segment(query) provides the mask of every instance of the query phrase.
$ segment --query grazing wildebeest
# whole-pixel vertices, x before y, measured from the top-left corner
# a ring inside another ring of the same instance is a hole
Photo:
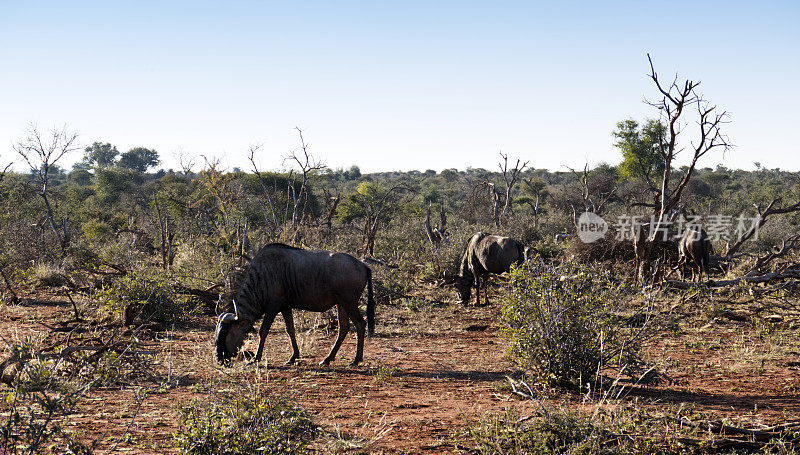
[[[490,273],[498,274],[509,271],[512,264],[522,264],[525,259],[524,248],[521,243],[513,239],[480,232],[471,237],[462,258],[459,274],[455,284],[462,303],[469,303],[472,285],[476,287],[476,304],[480,305],[480,292],[481,284],[485,285],[487,278]],[[485,303],[488,304],[488,297],[484,291]]]
[[[708,278],[708,271],[710,258],[713,248],[706,231],[699,227],[695,228],[689,228],[684,231],[678,243],[679,260],[678,265],[681,275],[681,279],[684,279],[683,274],[683,266],[688,264],[692,272],[692,281],[695,281],[695,269],[698,273],[697,278],[698,283],[702,278],[703,271]]]
[[[217,358],[221,363],[235,356],[241,347],[247,334],[255,331],[252,324],[263,315],[263,321],[259,330],[260,340],[255,359],[256,364],[261,360],[266,337],[277,314],[282,313],[294,353],[286,364],[292,364],[300,355],[296,340],[292,313],[293,309],[322,312],[336,305],[339,325],[337,338],[329,354],[321,363],[326,365],[333,361],[349,329],[349,320],[355,324],[357,335],[357,347],[356,356],[351,365],[356,365],[362,360],[366,324],[359,310],[359,299],[366,286],[368,290],[367,317],[369,334],[374,333],[375,305],[370,267],[348,254],[323,251],[309,251],[282,244],[269,244],[261,249],[252,260],[239,290],[232,302],[233,311],[221,314],[216,328],[215,341]]]

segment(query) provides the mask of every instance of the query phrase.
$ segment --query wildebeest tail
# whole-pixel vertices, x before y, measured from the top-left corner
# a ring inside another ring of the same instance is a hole
[[[370,337],[374,335],[375,319],[375,311],[376,303],[374,299],[373,285],[372,278],[372,274],[371,269],[365,265],[367,272],[368,301],[367,304],[367,312],[368,332]]]

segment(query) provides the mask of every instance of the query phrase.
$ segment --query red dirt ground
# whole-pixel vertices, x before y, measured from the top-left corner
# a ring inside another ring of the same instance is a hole
[[[355,351],[355,337],[351,332],[331,368],[317,366],[333,342],[336,333],[320,327],[328,320],[318,315],[296,315],[302,358],[295,366],[282,366],[290,351],[279,317],[267,341],[268,369],[239,362],[231,368],[220,368],[212,358],[213,323],[158,332],[156,361],[161,372],[172,371],[173,383],[147,394],[139,408],[134,388],[94,390],[82,403],[77,414],[68,416],[63,426],[79,433],[84,441],[98,440],[97,453],[115,452],[136,454],[175,453],[173,435],[178,426],[179,406],[193,399],[214,400],[217,394],[233,392],[232,382],[250,383],[289,396],[312,414],[323,431],[311,448],[327,452],[408,453],[462,453],[472,444],[464,429],[489,413],[513,407],[523,415],[534,414],[539,403],[520,400],[508,392],[506,374],[519,379],[522,372],[506,358],[506,344],[499,332],[497,307],[467,308],[454,305],[428,306],[415,312],[404,306],[379,306],[377,335],[367,343],[364,364],[354,368],[346,367]],[[796,330],[769,331],[750,323],[740,323],[724,320],[697,328],[687,323],[646,345],[647,356],[671,379],[656,386],[626,386],[621,399],[657,409],[667,406],[693,405],[695,410],[715,417],[752,422],[775,423],[800,416],[800,357]],[[7,341],[42,336],[50,331],[42,323],[53,325],[56,319],[67,317],[73,309],[67,302],[45,299],[14,306],[0,305],[0,332]],[[540,404],[593,408],[598,400],[584,402],[582,394],[537,388]],[[0,360],[9,357],[7,345],[0,350]],[[254,350],[255,339],[249,339],[246,349]],[[612,406],[620,402],[612,400],[603,405]],[[0,394],[8,387],[0,384]]]

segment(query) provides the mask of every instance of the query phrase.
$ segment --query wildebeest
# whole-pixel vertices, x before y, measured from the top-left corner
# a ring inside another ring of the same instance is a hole
[[[683,266],[688,264],[692,272],[692,281],[695,281],[695,269],[698,273],[697,278],[698,283],[702,278],[703,271],[708,277],[708,271],[710,259],[710,254],[714,251],[706,231],[698,227],[696,228],[689,228],[684,231],[678,243],[678,249],[679,255],[678,268],[681,273],[681,277],[683,280]]]
[[[247,334],[255,331],[252,324],[263,315],[263,321],[259,330],[260,340],[255,359],[256,364],[261,360],[266,337],[277,314],[282,313],[294,353],[286,364],[292,364],[301,355],[296,341],[292,313],[293,309],[323,312],[336,305],[339,325],[337,338],[329,354],[321,363],[326,365],[333,361],[349,329],[349,320],[355,324],[357,335],[357,347],[356,356],[351,365],[356,365],[362,361],[366,324],[371,336],[374,331],[375,305],[370,267],[348,254],[323,251],[309,251],[282,244],[273,243],[263,247],[252,260],[240,288],[232,302],[233,312],[222,313],[219,317],[215,335],[217,361],[223,362],[235,356],[243,344]],[[367,325],[359,310],[359,299],[366,286],[368,290],[367,311]]]
[[[476,304],[480,305],[480,292],[481,284],[485,284],[488,274],[493,273],[498,274],[509,271],[512,264],[522,264],[525,259],[524,248],[521,243],[513,239],[480,232],[470,238],[462,258],[458,277],[455,281],[455,285],[462,303],[466,303],[470,301],[472,285],[476,287]],[[486,305],[488,303],[488,297],[484,291]]]

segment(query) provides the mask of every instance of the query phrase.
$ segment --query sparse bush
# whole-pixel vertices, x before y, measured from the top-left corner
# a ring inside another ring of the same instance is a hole
[[[212,455],[221,454],[231,455],[260,453],[281,454],[303,453],[308,442],[315,436],[317,427],[306,413],[287,400],[257,391],[244,394],[238,397],[224,397],[220,403],[202,403],[194,401],[181,408],[180,427],[175,436],[176,446],[182,454]]]
[[[70,281],[65,273],[65,272],[57,267],[47,264],[38,264],[33,271],[34,286],[47,287],[60,287],[65,285]]]
[[[601,430],[595,428],[587,418],[573,412],[556,412],[529,419],[521,419],[519,415],[511,410],[504,413],[490,416],[468,430],[470,435],[478,445],[477,452],[483,454],[528,454],[532,455],[567,454],[603,454],[619,453],[612,449],[603,447],[603,441],[597,437]]]
[[[502,311],[511,355],[520,365],[533,371],[541,381],[554,385],[579,384],[588,382],[609,363],[628,364],[637,362],[638,356],[637,346],[634,341],[644,328],[637,328],[635,332],[624,327],[624,321],[614,316],[621,304],[621,288],[611,280],[608,273],[601,273],[586,267],[551,268],[527,263],[511,271],[512,289],[505,302]]]
[[[631,261],[635,259],[633,245],[631,241],[621,241],[608,236],[595,242],[587,243],[583,242],[576,238],[572,238],[567,244],[565,251],[566,256],[573,259],[578,262],[588,264],[599,261]]]
[[[91,453],[91,449],[83,444],[62,427],[63,417],[74,412],[79,401],[89,390],[90,384],[63,377],[57,371],[59,365],[54,359],[41,356],[36,352],[40,349],[29,340],[23,343],[10,345],[12,355],[0,365],[0,379],[11,386],[11,390],[0,396],[0,410],[8,417],[4,419],[1,436],[4,449],[3,453],[15,454],[20,453],[41,453],[45,447],[57,441],[62,445],[70,448],[71,453]]]

